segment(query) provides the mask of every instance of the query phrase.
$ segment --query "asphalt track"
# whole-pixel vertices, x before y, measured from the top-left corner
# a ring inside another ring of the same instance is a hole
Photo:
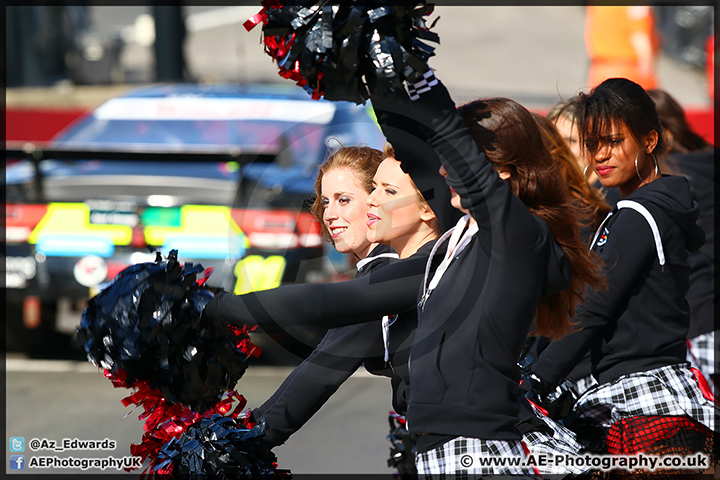
[[[6,473],[57,473],[70,476],[85,473],[122,474],[128,478],[136,477],[141,471],[127,473],[123,471],[70,468],[32,469],[28,467],[31,457],[43,456],[101,458],[110,456],[121,458],[130,455],[130,444],[141,442],[143,431],[138,416],[142,411],[124,407],[120,401],[132,392],[123,388],[114,388],[98,369],[88,363],[62,360],[29,360],[14,355],[6,361],[6,419],[5,452],[25,455],[26,467],[24,472],[10,470],[9,464],[4,465]],[[291,470],[293,474],[392,474],[393,470],[385,466],[389,451],[387,414],[390,408],[391,396],[389,380],[359,371],[345,383],[332,398],[306,425],[283,445],[273,450],[278,458],[279,468]],[[291,370],[287,367],[251,366],[237,384],[236,390],[248,399],[248,407],[257,407],[272,394]],[[98,451],[30,451],[31,439],[55,440],[59,447],[64,439],[101,440],[107,439],[117,442],[115,449]],[[10,451],[10,437],[24,437],[26,446],[23,453]]]

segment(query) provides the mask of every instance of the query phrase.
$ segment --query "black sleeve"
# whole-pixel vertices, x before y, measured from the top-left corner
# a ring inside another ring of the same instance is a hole
[[[416,306],[418,292],[422,283],[427,255],[416,254],[406,259],[396,261],[365,276],[342,282],[321,284],[304,284],[283,286],[273,289],[240,295],[233,295],[223,292],[218,293],[208,304],[202,313],[204,318],[238,326],[249,325],[258,325],[267,333],[279,333],[293,327],[330,328],[373,321],[385,315],[408,310]]]
[[[499,258],[519,258],[531,251],[540,243],[545,233],[539,228],[539,224],[520,199],[515,196],[506,182],[499,177],[477,146],[444,85],[434,78],[433,83],[420,94],[418,99],[413,102],[413,117],[427,127],[429,144],[437,153],[448,174],[446,181],[461,197],[463,205],[477,222],[479,227],[478,239],[488,253]]]
[[[410,175],[413,181],[437,216],[441,231],[445,231],[453,227],[462,214],[450,204],[450,191],[444,179],[439,173],[441,163],[438,154],[426,141],[428,133],[425,127],[413,118],[412,101],[402,90],[391,94],[389,92],[373,93],[372,98],[372,104],[379,124],[387,140],[394,148],[396,160],[400,161],[403,171]]]
[[[605,329],[614,325],[624,310],[638,280],[651,260],[655,249],[650,228],[644,218],[638,213],[628,208],[615,213],[616,217],[611,227],[606,244],[597,252],[603,262],[603,267],[608,287],[597,291],[589,289],[585,293],[583,303],[576,308],[576,318],[579,330],[559,340],[551,342],[531,368],[534,373],[550,385],[555,386],[563,380],[588,350],[594,338],[602,334]]]
[[[375,322],[332,329],[328,331],[316,349],[299,366],[295,368],[278,389],[263,405],[253,411],[255,418],[265,418],[267,426],[263,442],[272,447],[282,444],[312,417],[367,358],[383,357],[381,321]]]

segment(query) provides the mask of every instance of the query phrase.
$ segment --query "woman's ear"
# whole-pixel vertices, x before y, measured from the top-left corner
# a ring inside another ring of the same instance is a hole
[[[420,214],[420,218],[425,222],[431,222],[437,218],[435,213],[434,212],[427,204],[423,204],[422,206],[421,204]]]
[[[505,167],[500,167],[498,171],[499,177],[503,180],[507,180],[511,178],[511,175],[510,170]]]
[[[657,145],[659,137],[658,132],[652,129],[644,138],[644,148],[647,153],[652,153]]]

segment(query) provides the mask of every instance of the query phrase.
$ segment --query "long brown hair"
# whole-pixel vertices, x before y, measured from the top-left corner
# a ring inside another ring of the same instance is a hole
[[[539,114],[532,112],[532,116],[537,123],[547,147],[554,160],[562,166],[562,173],[572,195],[578,203],[581,225],[594,231],[611,210],[602,193],[588,184],[579,168],[574,155],[551,120]]]
[[[567,289],[541,299],[538,305],[533,333],[553,339],[559,338],[572,330],[574,310],[581,300],[586,286],[600,287],[604,279],[579,236],[579,216],[576,203],[565,181],[560,164],[555,161],[543,142],[541,131],[528,110],[513,100],[502,98],[478,99],[461,107],[459,111],[479,149],[485,152],[489,161],[496,170],[505,169],[510,172],[509,185],[514,194],[524,203],[530,212],[542,218],[548,225],[555,239],[567,255],[572,271],[572,281]]]
[[[359,186],[368,193],[372,191],[372,180],[379,165],[385,157],[382,151],[365,146],[346,146],[333,151],[320,166],[314,186],[315,196],[313,203],[310,209],[315,218],[320,222],[323,236],[328,242],[335,244],[323,220],[324,207],[322,203],[322,177],[329,171],[340,168],[348,169],[354,172]]]

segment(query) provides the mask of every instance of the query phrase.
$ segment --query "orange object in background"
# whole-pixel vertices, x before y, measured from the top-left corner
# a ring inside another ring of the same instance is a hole
[[[657,29],[655,16],[651,6],[626,6],[588,5],[586,9],[585,38],[586,49],[591,62],[588,73],[588,86],[593,88],[608,78],[621,77],[627,78],[637,83],[647,90],[657,88],[656,64],[660,49],[660,39]]]
[[[39,327],[41,323],[41,301],[39,296],[26,296],[23,301],[23,327],[30,329],[34,329]]]

